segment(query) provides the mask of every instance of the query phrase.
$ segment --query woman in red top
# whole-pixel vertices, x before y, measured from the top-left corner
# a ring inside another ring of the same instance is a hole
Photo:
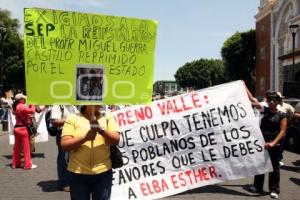
[[[21,150],[23,147],[24,159],[24,169],[30,169],[35,168],[38,166],[33,164],[32,163],[31,159],[30,144],[30,136],[27,129],[27,126],[30,122],[30,116],[36,111],[36,107],[32,105],[27,106],[26,103],[26,96],[22,94],[17,94],[15,97],[15,101],[13,105],[13,109],[15,116],[16,120],[16,124],[13,131],[14,133],[15,142],[14,144],[12,158],[12,168],[16,168],[21,167]]]

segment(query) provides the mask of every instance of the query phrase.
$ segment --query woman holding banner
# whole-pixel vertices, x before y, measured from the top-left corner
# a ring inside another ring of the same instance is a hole
[[[275,92],[267,92],[266,96],[268,107],[263,107],[263,117],[261,121],[261,126],[260,126],[263,136],[265,140],[265,147],[268,151],[270,156],[273,168],[273,172],[269,172],[269,183],[270,197],[276,199],[279,197],[280,189],[280,167],[279,163],[280,155],[280,142],[284,137],[286,132],[287,124],[287,119],[285,114],[277,109],[277,105],[279,104],[280,100],[280,96]],[[252,192],[259,193],[263,191],[264,179],[264,174],[256,175],[254,181],[254,185],[248,189]]]
[[[70,172],[69,180],[70,184],[70,194],[72,200],[89,200],[92,193],[92,200],[103,200],[110,199],[112,180],[112,169],[110,155],[110,145],[117,145],[120,139],[119,129],[115,120],[112,115],[106,115],[101,112],[101,106],[96,106],[89,105],[85,106],[82,106],[80,110],[80,114],[71,115],[66,121],[63,127],[61,145],[62,149],[66,151],[70,151],[68,167],[68,171]]]

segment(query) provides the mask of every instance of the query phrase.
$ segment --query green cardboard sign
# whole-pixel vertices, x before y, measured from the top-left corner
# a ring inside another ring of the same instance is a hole
[[[151,102],[154,67],[154,54],[157,26],[157,22],[152,20],[84,13],[70,11],[52,10],[40,8],[25,8],[24,13],[24,38],[25,60],[26,88],[28,99],[28,103],[48,105],[57,104],[71,104],[75,105],[84,104],[146,104]]]

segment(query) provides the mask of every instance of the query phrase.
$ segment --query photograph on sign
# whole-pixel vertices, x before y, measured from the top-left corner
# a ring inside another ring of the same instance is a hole
[[[77,65],[76,76],[76,100],[91,100],[102,101],[104,87],[103,86],[104,80],[103,82],[104,74],[104,67],[100,65],[87,65],[79,64]]]

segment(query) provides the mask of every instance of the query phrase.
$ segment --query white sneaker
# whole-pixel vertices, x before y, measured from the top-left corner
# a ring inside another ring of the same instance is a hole
[[[279,197],[279,195],[277,193],[273,192],[271,192],[270,195],[270,197],[274,199],[278,199]]]
[[[38,167],[37,165],[33,164],[31,165],[31,169],[34,169]]]
[[[279,162],[280,167],[284,166],[285,165],[284,162],[280,161]]]

